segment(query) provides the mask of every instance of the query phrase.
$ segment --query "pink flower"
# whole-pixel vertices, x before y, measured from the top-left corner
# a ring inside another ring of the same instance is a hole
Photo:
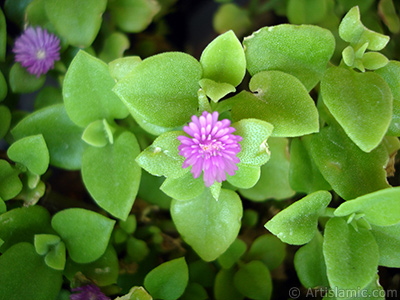
[[[226,180],[226,172],[232,177],[238,168],[236,164],[240,162],[236,155],[242,149],[239,143],[243,138],[232,134],[236,128],[230,127],[231,121],[227,119],[218,122],[218,112],[209,113],[205,111],[200,117],[192,116],[192,122],[182,128],[191,137],[183,136],[177,137],[181,144],[178,148],[181,151],[178,153],[186,158],[182,166],[184,168],[192,166],[191,171],[194,178],[198,178],[203,170],[203,179],[207,187],[213,185],[215,181],[221,182]]]
[[[74,292],[80,292],[77,294],[71,294],[70,297],[71,300],[110,300],[110,298],[104,295],[101,291],[97,286],[93,284],[89,284],[89,285],[82,286],[71,290]]]
[[[20,62],[23,67],[27,68],[28,72],[38,77],[42,74],[45,74],[54,67],[54,62],[60,59],[59,53],[60,49],[60,41],[56,35],[47,33],[47,29],[28,27],[20,37],[16,39],[13,51],[15,54],[15,61]]]

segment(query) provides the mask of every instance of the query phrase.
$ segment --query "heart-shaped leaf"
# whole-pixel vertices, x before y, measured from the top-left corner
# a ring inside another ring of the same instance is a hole
[[[312,240],[317,229],[318,221],[319,216],[324,212],[331,200],[331,194],[326,191],[317,191],[295,202],[288,207],[277,214],[269,221],[265,225],[266,228],[284,242],[293,245],[301,245],[307,243]]]
[[[243,255],[246,251],[247,250],[247,246],[245,242],[239,239],[236,239],[224,253],[218,258],[218,262],[222,267],[223,268],[228,269],[232,267]]]
[[[173,200],[171,204],[171,213],[174,223],[182,237],[197,253],[203,260],[208,261],[214,260],[227,250],[230,245],[236,238],[240,228],[240,220],[242,216],[242,205],[239,196],[234,192],[229,190],[221,189],[220,195],[218,201],[215,200],[209,189],[205,189],[202,195],[188,201],[181,201]]]
[[[292,75],[298,78],[304,85],[308,92],[314,87],[322,77],[328,63],[333,54],[335,47],[335,41],[334,37],[330,31],[317,26],[309,25],[302,25],[300,26],[288,24],[262,28],[250,36],[245,38],[243,42],[245,50],[248,71],[252,76],[261,71],[274,70],[278,70]]]
[[[79,208],[71,208],[69,209],[63,210],[55,214],[52,219],[51,224],[54,229],[60,236],[66,245],[70,257],[77,263],[89,263],[94,261],[103,255],[107,247],[115,221],[91,211]]]
[[[19,178],[19,172],[14,168],[5,160],[0,160],[0,197],[4,200],[8,200],[13,198],[18,195],[18,194],[22,189],[22,184]]]
[[[382,140],[388,128],[392,118],[392,94],[389,87],[383,79],[376,74],[370,72],[364,73],[358,73],[352,70],[339,67],[331,67],[326,72],[321,83],[321,90],[324,103],[335,118],[343,128],[347,135],[365,152],[369,152],[378,146]]]
[[[393,268],[400,268],[400,223],[394,225],[390,226],[377,226],[373,225],[371,231],[378,245],[379,249],[379,265],[388,267]]]
[[[9,129],[11,122],[11,113],[8,107],[1,105],[0,108],[0,139],[2,139],[7,133]]]
[[[167,178],[161,186],[160,189],[166,194],[170,197],[177,200],[188,200],[192,199],[201,195],[205,187],[204,181],[202,177],[194,178],[191,172],[186,172],[184,175],[178,178]]]
[[[2,72],[0,70],[0,102],[4,100],[7,95],[8,89],[8,87],[6,81]],[[0,38],[1,40],[1,36]]]
[[[295,77],[289,74],[278,71],[266,71],[258,73],[251,78],[250,85],[250,89],[254,94],[244,91],[232,98],[235,102],[232,108],[232,120],[237,121],[246,118],[256,118],[270,123],[275,127],[271,135],[281,137],[289,137],[300,136],[319,131],[318,113],[314,102],[301,82]]]
[[[110,74],[116,81],[120,80],[131,72],[133,68],[137,65],[142,61],[140,57],[138,56],[128,56],[120,58],[119,58],[112,61],[108,64],[109,68]]]
[[[12,67],[10,71],[9,78],[9,83],[11,90],[15,93],[31,93],[36,91],[42,87],[45,81],[46,76],[43,75],[39,77],[30,73],[18,63],[15,63]]]

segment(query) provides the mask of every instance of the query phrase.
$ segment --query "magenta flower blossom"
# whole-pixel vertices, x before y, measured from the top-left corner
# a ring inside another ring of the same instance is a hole
[[[60,59],[59,53],[60,49],[60,41],[56,35],[47,33],[47,29],[28,27],[20,37],[16,39],[14,47],[12,51],[15,53],[15,60],[28,70],[28,72],[39,77],[41,74],[45,74],[54,67],[54,62]]]
[[[101,291],[97,286],[93,284],[88,284],[90,285],[87,285],[72,289],[73,292],[81,292],[77,294],[71,294],[70,296],[70,300],[110,300],[110,298],[104,295]]]
[[[181,151],[178,153],[186,158],[182,166],[184,168],[192,166],[191,171],[194,178],[198,178],[203,170],[203,178],[206,186],[209,187],[216,181],[221,182],[226,180],[226,172],[232,177],[238,168],[236,164],[240,162],[236,155],[240,152],[241,148],[239,143],[243,138],[232,134],[236,128],[230,127],[231,121],[227,119],[218,122],[218,112],[209,113],[205,111],[200,117],[192,116],[192,122],[182,128],[191,138],[184,136],[179,136],[178,139],[182,144],[177,148]]]

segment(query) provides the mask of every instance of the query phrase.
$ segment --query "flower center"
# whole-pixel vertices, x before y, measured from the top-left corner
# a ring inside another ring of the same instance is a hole
[[[45,58],[46,57],[46,53],[45,50],[41,49],[37,51],[36,55],[37,59],[38,59],[40,60]]]
[[[201,144],[199,144],[199,145],[204,154],[212,156],[217,156],[217,154],[223,147],[222,143],[220,141],[216,141],[214,140],[207,143]]]

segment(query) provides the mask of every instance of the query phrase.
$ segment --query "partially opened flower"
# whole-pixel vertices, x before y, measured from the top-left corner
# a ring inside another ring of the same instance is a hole
[[[206,186],[209,187],[216,181],[221,182],[226,180],[226,172],[232,177],[238,168],[235,164],[239,163],[239,159],[236,155],[240,152],[241,148],[238,142],[242,140],[242,137],[231,134],[236,130],[231,125],[230,120],[226,119],[218,121],[219,114],[216,112],[211,113],[204,112],[200,117],[192,116],[192,122],[182,128],[191,137],[183,136],[179,136],[178,139],[182,144],[178,147],[180,154],[186,158],[182,167],[185,168],[192,166],[191,172],[194,178],[198,178],[203,170],[203,178]]]
[[[45,74],[54,67],[54,62],[60,59],[59,50],[60,52],[60,41],[56,35],[47,33],[47,30],[39,27],[34,28],[29,26],[20,37],[16,39],[13,51],[15,54],[15,60],[28,70],[28,72],[38,77],[43,74]]]
[[[110,300],[110,298],[104,295],[101,291],[97,286],[93,284],[89,284],[89,285],[82,286],[71,290],[74,292],[80,292],[76,294],[71,294],[70,297],[71,300]]]

